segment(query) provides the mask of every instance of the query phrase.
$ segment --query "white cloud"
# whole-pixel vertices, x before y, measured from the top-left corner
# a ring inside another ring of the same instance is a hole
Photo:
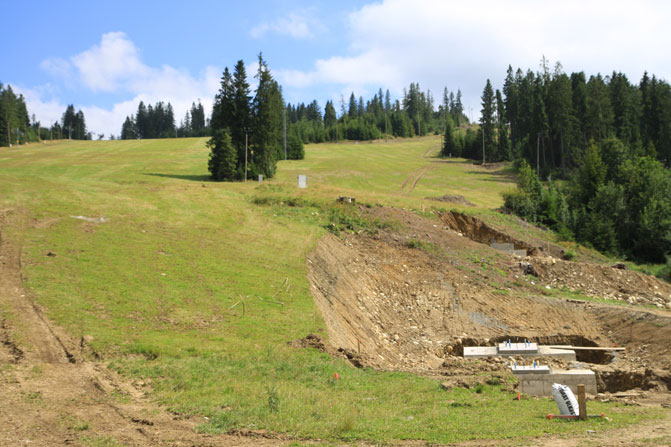
[[[517,68],[537,70],[543,54],[552,62],[561,61],[566,71],[585,71],[589,74],[600,72],[606,75],[614,70],[623,71],[636,83],[645,69],[667,79],[671,73],[671,60],[662,56],[671,37],[671,29],[665,21],[671,14],[671,3],[649,1],[633,3],[619,0],[597,0],[588,2],[575,0],[560,2],[518,0],[457,2],[440,0],[386,0],[360,8],[349,16],[349,40],[343,55],[317,60],[312,69],[306,71],[288,70],[278,71],[282,84],[296,88],[335,84],[353,88],[356,93],[374,91],[379,87],[388,88],[397,95],[412,82],[420,82],[422,89],[430,88],[437,99],[445,85],[451,90],[462,89],[466,100],[476,113],[480,110],[479,99],[487,77],[500,89],[508,63]]]
[[[72,64],[76,67],[85,86],[95,91],[113,91],[119,88],[122,83],[140,78],[146,78],[152,75],[152,70],[141,62],[139,51],[123,32],[111,32],[103,35],[99,45],[95,45],[89,49],[71,58]]]
[[[261,23],[251,29],[250,34],[253,38],[262,38],[267,34],[273,32],[282,35],[287,35],[296,39],[302,39],[313,38],[315,34],[324,30],[324,28],[320,21],[313,17],[312,13],[303,11],[305,12],[292,12],[287,15],[276,20]]]
[[[95,134],[104,133],[107,137],[111,134],[118,135],[125,117],[134,114],[140,101],[150,105],[160,101],[170,102],[174,109],[177,126],[193,102],[201,101],[208,115],[211,111],[213,99],[219,87],[221,72],[218,68],[208,66],[197,77],[185,70],[178,69],[168,65],[153,67],[146,65],[141,58],[141,53],[135,45],[123,32],[111,32],[103,35],[100,43],[66,60],[62,59],[48,59],[42,62],[41,67],[54,76],[63,79],[69,87],[78,83],[93,92],[114,93],[126,93],[132,98],[117,103],[109,108],[83,104],[74,106],[84,112],[88,129]],[[60,119],[67,106],[56,100],[44,100],[45,92],[35,89],[23,89],[28,108],[45,125]]]
[[[51,58],[43,61],[40,65],[41,68],[56,77],[69,79],[72,75],[72,67],[70,63],[66,60],[61,58]]]

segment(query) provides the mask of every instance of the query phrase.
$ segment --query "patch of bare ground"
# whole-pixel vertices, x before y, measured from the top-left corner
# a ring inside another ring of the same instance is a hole
[[[308,274],[314,298],[326,321],[329,342],[334,348],[356,352],[364,365],[380,369],[410,371],[439,378],[449,386],[468,386],[481,379],[473,373],[487,371],[493,374],[507,374],[503,359],[492,358],[475,362],[462,359],[463,346],[492,344],[506,339],[527,339],[550,344],[572,344],[584,346],[625,346],[627,350],[614,356],[601,353],[580,353],[578,360],[597,371],[599,392],[610,394],[634,389],[639,391],[638,399],[671,403],[671,353],[668,343],[671,336],[671,313],[664,308],[671,300],[671,286],[652,277],[606,266],[564,261],[550,257],[527,257],[522,264],[534,266],[537,276],[528,276],[517,258],[470,239],[443,222],[427,219],[408,211],[386,208],[360,209],[378,219],[399,221],[400,229],[379,231],[375,236],[349,235],[341,239],[331,235],[324,237],[308,257]],[[613,305],[556,297],[551,292],[558,286],[603,298],[628,301],[634,305]],[[635,304],[661,304],[664,309],[653,309]]]
[[[453,203],[462,205],[471,206],[476,206],[463,196],[459,195],[446,194],[439,197],[428,197],[425,199],[431,200],[449,203]]]
[[[72,338],[48,320],[22,284],[21,276],[20,245],[10,242],[2,232],[9,220],[15,225],[27,225],[27,220],[19,213],[4,210],[0,215],[0,305],[4,312],[0,316],[0,434],[0,446],[21,446],[28,445],[37,447],[97,445],[152,446],[272,446],[290,443],[288,439],[244,433],[215,436],[196,433],[195,428],[205,420],[198,417],[186,418],[174,415],[156,406],[146,394],[144,385],[128,383],[98,362],[88,360],[86,340]]]

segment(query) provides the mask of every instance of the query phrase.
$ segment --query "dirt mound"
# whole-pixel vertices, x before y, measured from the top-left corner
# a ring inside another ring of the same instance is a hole
[[[454,203],[469,206],[476,206],[462,195],[453,195],[447,194],[439,197],[427,197],[426,199],[437,201],[450,203]]]

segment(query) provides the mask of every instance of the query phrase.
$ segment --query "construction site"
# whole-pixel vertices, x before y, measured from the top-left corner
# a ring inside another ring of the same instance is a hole
[[[403,223],[398,230],[380,230],[376,236],[351,235],[341,239],[331,236],[322,239],[307,260],[312,293],[327,323],[329,347],[316,336],[303,342],[347,357],[355,366],[407,371],[439,378],[445,387],[472,387],[494,374],[514,376],[512,389],[530,395],[549,396],[552,383],[563,383],[574,389],[580,383],[585,384],[589,395],[600,400],[619,399],[671,404],[671,355],[669,351],[671,284],[617,265],[562,260],[562,247],[537,241],[516,239],[474,217],[455,212],[440,213],[440,224],[411,212],[387,208],[360,210],[377,218],[393,219]],[[573,294],[581,299],[566,298]]]

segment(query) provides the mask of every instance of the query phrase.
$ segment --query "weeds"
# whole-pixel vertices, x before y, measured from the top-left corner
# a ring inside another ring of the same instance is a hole
[[[266,385],[266,390],[268,407],[271,413],[276,413],[279,411],[280,403],[280,398],[278,394],[274,385],[272,386]]]

